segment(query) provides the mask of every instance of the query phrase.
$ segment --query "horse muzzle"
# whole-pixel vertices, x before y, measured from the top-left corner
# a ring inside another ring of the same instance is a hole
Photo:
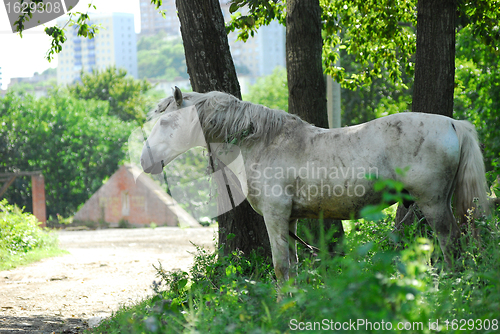
[[[144,160],[145,159],[141,159],[141,165],[145,173],[156,174],[160,174],[162,171],[164,166],[163,159],[162,161],[151,164],[146,164]]]
[[[140,162],[143,169],[145,173],[158,174],[162,172],[164,165],[165,167],[164,160],[159,161],[155,161],[154,156],[153,158],[153,153],[149,144],[148,140],[146,140],[141,156]]]

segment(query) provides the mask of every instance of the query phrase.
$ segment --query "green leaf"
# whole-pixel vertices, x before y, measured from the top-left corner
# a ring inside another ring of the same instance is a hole
[[[186,285],[188,283],[188,279],[186,278],[182,279],[177,282],[177,287],[178,291],[182,290]]]
[[[239,7],[238,3],[234,2],[236,3],[232,3],[230,6],[229,11],[231,14],[235,12],[239,9]]]
[[[363,208],[360,212],[360,216],[367,220],[373,221],[377,221],[386,218],[386,214],[381,210],[385,209],[386,205],[382,204],[378,204],[380,205],[370,205]]]
[[[226,275],[228,277],[236,274],[237,270],[235,266],[233,265],[228,265],[230,266],[226,267],[226,271],[225,269]]]
[[[360,246],[356,249],[356,252],[359,256],[364,257],[372,250],[374,246],[373,242],[369,242],[365,244]]]

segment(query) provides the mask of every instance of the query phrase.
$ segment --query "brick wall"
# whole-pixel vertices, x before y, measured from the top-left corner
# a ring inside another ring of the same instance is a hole
[[[127,220],[130,224],[142,226],[151,224],[153,222],[159,226],[178,226],[178,218],[169,208],[170,205],[175,205],[173,201],[170,204],[163,190],[144,174],[140,175],[136,182],[131,169],[134,168],[129,165],[125,165],[120,167],[118,171],[112,175],[108,181],[91,197],[74,217],[74,220],[81,221],[93,221],[95,222],[104,221],[108,223],[112,226],[117,226],[120,220]]]
[[[44,227],[46,222],[46,212],[45,191],[44,178],[42,174],[37,175],[32,175],[32,195],[33,209],[33,213],[38,220],[43,223],[40,226]]]

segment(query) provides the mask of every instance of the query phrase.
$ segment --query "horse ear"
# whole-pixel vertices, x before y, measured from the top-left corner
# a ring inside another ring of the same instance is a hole
[[[177,106],[181,106],[182,102],[183,102],[183,98],[181,90],[176,86],[175,85],[174,93],[173,95],[176,102]]]

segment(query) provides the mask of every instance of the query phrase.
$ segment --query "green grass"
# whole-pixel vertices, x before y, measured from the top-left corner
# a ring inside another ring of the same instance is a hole
[[[23,210],[15,206],[8,204],[6,200],[0,201],[0,270],[5,270],[14,268],[21,265],[25,265],[46,258],[68,253],[58,248],[58,242],[57,235],[39,227],[39,222],[32,214],[23,212]]]
[[[30,251],[26,253],[11,255],[4,254],[0,256],[2,259],[0,263],[0,271],[12,269],[21,266],[27,265],[31,263],[39,261],[45,258],[48,258],[68,254],[70,253],[57,247],[46,247],[48,248],[35,249]]]
[[[282,287],[281,301],[277,301],[278,291],[272,268],[267,262],[255,255],[246,258],[237,253],[221,259],[214,253],[199,248],[194,265],[189,272],[166,272],[161,266],[157,268],[159,280],[153,284],[155,293],[153,297],[134,306],[122,308],[90,333],[286,333],[307,331],[318,333],[355,322],[359,333],[381,332],[377,326],[391,333],[435,333],[432,327],[437,325],[441,333],[500,333],[500,266],[499,225],[497,217],[478,223],[482,238],[481,244],[465,233],[462,256],[455,272],[444,268],[439,249],[428,230],[409,227],[401,239],[390,234],[394,226],[389,223],[394,217],[388,216],[377,222],[360,220],[346,238],[344,245],[345,256],[332,258],[325,254],[314,257],[302,257],[298,275]],[[381,244],[374,241],[382,239],[388,236]],[[405,234],[410,235],[411,239],[405,239]]]
[[[342,246],[345,255],[332,258],[326,252],[313,257],[303,250],[297,276],[285,283],[279,290],[272,267],[268,262],[253,253],[246,257],[236,252],[226,257],[218,257],[216,253],[199,248],[192,268],[187,272],[180,271],[166,272],[161,266],[157,268],[158,280],[153,283],[154,296],[134,306],[122,308],[111,317],[89,332],[94,333],[289,333],[306,331],[311,333],[334,332],[379,333],[500,333],[500,225],[497,211],[488,219],[476,221],[476,227],[481,239],[474,238],[471,230],[463,231],[460,256],[451,269],[444,265],[442,254],[434,235],[426,225],[414,223],[398,233],[393,233],[395,212],[393,208],[382,214],[375,208],[368,208],[369,215],[376,218],[345,222],[348,231]]]

